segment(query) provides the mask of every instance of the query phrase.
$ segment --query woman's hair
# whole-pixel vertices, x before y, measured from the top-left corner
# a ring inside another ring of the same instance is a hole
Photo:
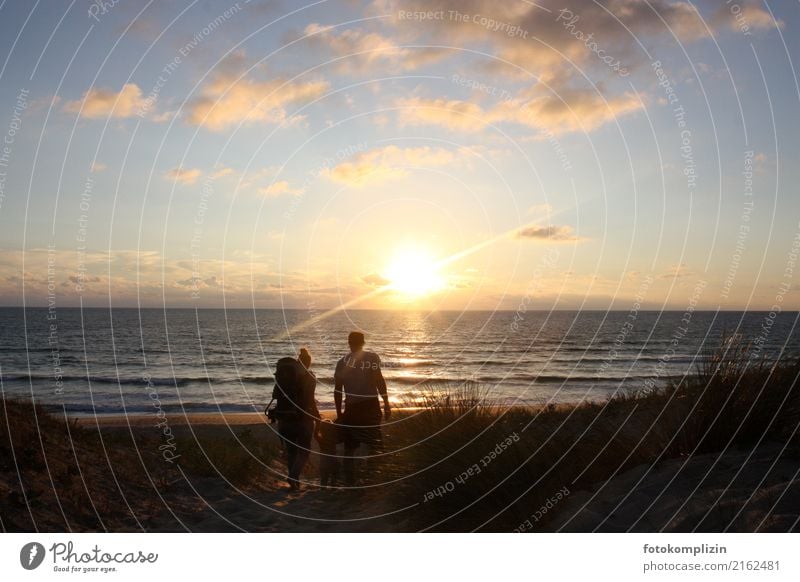
[[[307,369],[311,367],[312,357],[310,353],[306,347],[302,347],[299,352],[298,359],[305,368]]]

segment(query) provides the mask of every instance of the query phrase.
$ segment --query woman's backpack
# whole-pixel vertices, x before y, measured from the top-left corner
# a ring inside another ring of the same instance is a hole
[[[270,421],[289,419],[295,418],[300,419],[305,409],[305,397],[302,380],[306,369],[295,359],[290,357],[284,357],[277,361],[274,377],[276,381],[272,396],[272,400],[265,411]],[[276,407],[270,408],[273,400]]]

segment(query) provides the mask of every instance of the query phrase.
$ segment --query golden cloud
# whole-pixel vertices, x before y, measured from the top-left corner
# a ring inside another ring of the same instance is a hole
[[[302,189],[292,188],[288,181],[281,181],[275,182],[266,187],[259,189],[259,193],[263,196],[268,197],[278,197],[284,195],[298,195],[302,193]]]
[[[397,100],[396,105],[401,108],[398,113],[398,119],[401,125],[435,125],[444,127],[454,131],[473,132],[485,128],[487,124],[492,122],[491,115],[476,104],[460,100],[432,99],[415,98]]]
[[[407,48],[398,46],[392,39],[375,32],[366,32],[356,29],[346,29],[338,32],[332,27],[327,27],[314,23],[305,27],[306,42],[327,55],[341,59],[334,65],[341,73],[356,74],[371,71],[376,67],[387,68],[394,70],[412,70],[440,60],[449,54],[448,50],[435,47]]]
[[[574,234],[574,230],[571,226],[565,225],[558,226],[556,225],[533,225],[521,229],[518,233],[518,237],[527,239],[540,240],[551,242],[573,242],[583,240]]]
[[[246,78],[241,78],[224,72],[208,85],[202,92],[201,97],[188,104],[188,122],[193,125],[202,126],[212,131],[221,131],[238,124],[267,123],[274,124],[281,123],[287,120],[286,106],[315,99],[324,93],[328,88],[328,83],[323,81],[297,82],[289,82],[282,79],[273,79],[262,81]]]
[[[505,100],[487,109],[466,101],[456,100],[411,98],[398,101],[399,110],[398,117],[400,125],[434,125],[461,132],[474,132],[485,128],[487,124],[512,123],[541,129],[554,134],[577,131],[591,131],[619,117],[639,110],[644,106],[635,94],[629,93],[607,98],[593,90],[565,88],[552,95],[539,94],[529,99],[524,93],[512,100]]]
[[[164,178],[188,185],[196,183],[196,182],[202,174],[202,171],[196,168],[187,169],[179,167],[176,167],[171,169],[164,174]]]
[[[124,84],[120,92],[102,88],[92,88],[85,93],[82,99],[68,102],[64,106],[64,112],[79,114],[82,118],[97,119],[110,117],[119,118],[126,118],[134,116],[139,112],[146,110],[147,100],[143,98],[141,89],[134,83]]]
[[[345,162],[324,171],[323,174],[331,180],[352,185],[363,185],[368,182],[373,183],[404,177],[407,173],[409,168],[418,167],[432,167],[445,165],[455,161],[456,157],[452,151],[442,148],[432,148],[427,146],[406,148],[391,145],[358,154],[350,161]]]

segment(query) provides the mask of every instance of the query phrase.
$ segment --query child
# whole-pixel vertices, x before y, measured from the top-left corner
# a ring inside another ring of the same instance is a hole
[[[337,454],[337,445],[340,441],[340,435],[339,426],[328,420],[317,422],[317,429],[315,437],[319,446],[321,455],[320,462],[320,485],[323,487],[329,487],[336,486],[338,477],[339,466],[339,462]]]

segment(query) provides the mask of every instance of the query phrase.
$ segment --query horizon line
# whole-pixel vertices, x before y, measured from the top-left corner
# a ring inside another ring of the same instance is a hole
[[[277,311],[312,311],[320,308],[284,307],[213,307],[179,306],[115,306],[101,305],[74,306],[70,305],[62,306],[34,305],[0,305],[0,309],[40,309],[44,310],[55,309],[94,310],[101,309],[105,310],[114,309],[147,310],[242,311],[262,311],[266,310]],[[378,311],[442,313],[464,313],[468,312],[483,313],[487,312],[498,313],[515,313],[519,309],[422,309],[366,308],[352,308],[347,311]],[[526,309],[526,313],[579,312],[628,313],[631,309],[619,309],[555,308],[553,309]],[[705,308],[692,310],[696,313],[741,313],[745,312],[756,313],[772,313],[771,309],[765,308],[752,309],[744,308]],[[687,310],[683,308],[642,308],[637,312],[660,313],[671,312],[682,313]],[[800,314],[800,308],[779,311],[776,315],[787,314]]]

